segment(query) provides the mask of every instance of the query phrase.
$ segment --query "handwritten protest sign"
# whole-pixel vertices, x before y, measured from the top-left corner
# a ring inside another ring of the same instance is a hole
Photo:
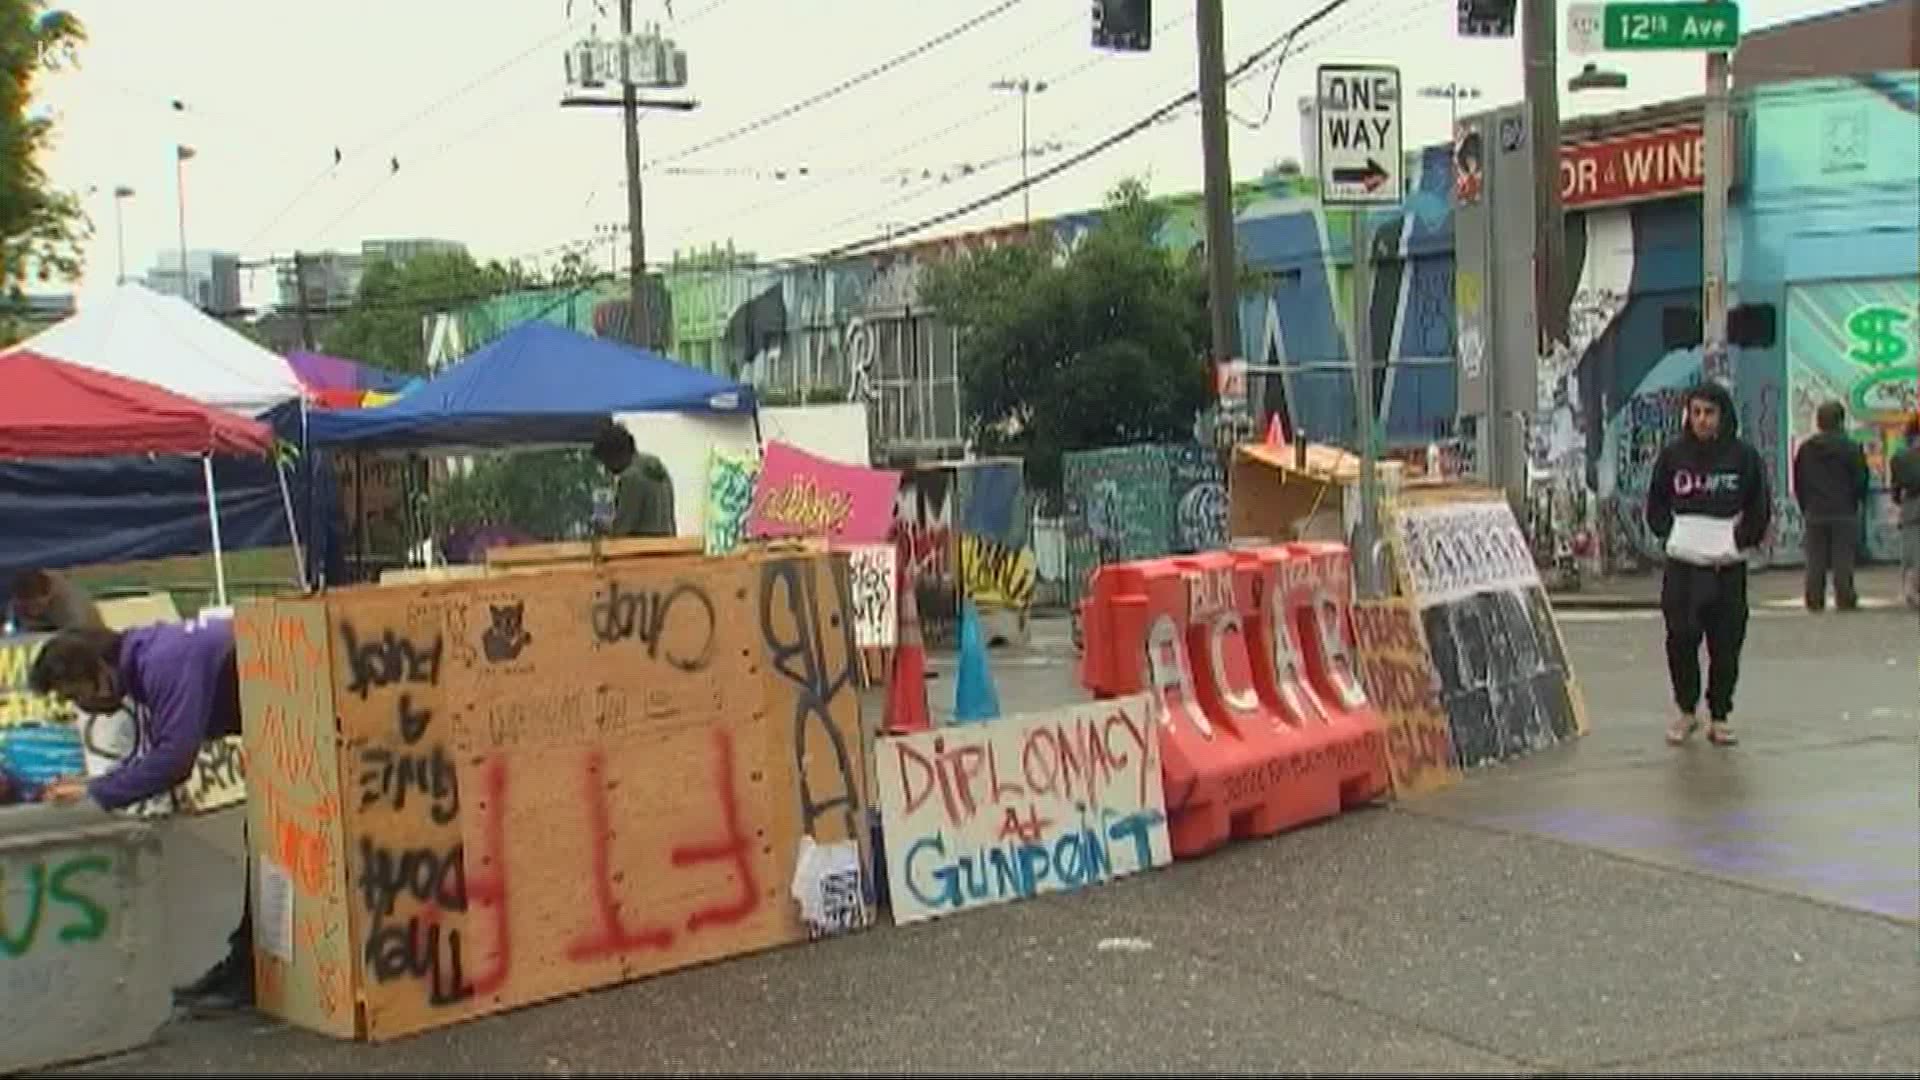
[[[886,540],[892,524],[893,506],[901,475],[897,472],[842,465],[776,441],[768,444],[748,519],[748,534],[755,537],[823,537],[846,543],[877,543]]]
[[[1385,721],[1391,779],[1396,795],[1402,798],[1446,787],[1458,780],[1448,718],[1440,699],[1440,688],[1412,605],[1405,600],[1357,601],[1352,608],[1352,620],[1357,646],[1359,673],[1368,698]]]
[[[1148,696],[1141,695],[882,740],[876,761],[893,913],[896,923],[905,924],[982,906],[1078,888],[1167,864],[1172,859],[1166,827],[1157,728]]]

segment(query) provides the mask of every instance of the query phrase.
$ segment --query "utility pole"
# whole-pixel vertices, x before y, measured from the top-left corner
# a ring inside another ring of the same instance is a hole
[[[1494,356],[1495,384],[1499,383],[1498,367],[1506,362],[1534,362],[1567,338],[1567,301],[1564,224],[1559,161],[1560,138],[1559,93],[1557,74],[1557,6],[1554,0],[1523,0],[1524,91],[1530,114],[1527,127],[1534,182],[1534,296],[1537,356]],[[1497,392],[1488,413],[1490,465],[1489,478],[1505,489],[1517,515],[1523,510],[1526,496],[1525,456],[1528,447],[1519,423],[1538,409],[1536,401],[1507,401]]]
[[[184,183],[184,164],[195,153],[191,148],[176,144],[176,182],[179,255],[179,268],[182,298],[190,304],[198,306],[189,275],[186,241]]]
[[[638,129],[638,97],[631,69],[631,37],[633,30],[633,0],[620,0],[622,112],[623,116],[630,241],[630,259],[629,276],[632,343],[649,349],[656,346],[653,326],[645,305],[645,245],[640,151]]]
[[[1196,14],[1208,263],[1208,284],[1213,364],[1229,361],[1240,352],[1238,327],[1237,260],[1233,227],[1231,178],[1227,127],[1223,0],[1197,0]],[[1261,401],[1255,398],[1256,419]]]
[[[303,348],[311,352],[315,346],[305,288],[306,278],[306,258],[302,252],[296,250],[292,258],[294,275],[296,313],[298,318]]]
[[[1731,372],[1726,366],[1727,348],[1726,261],[1724,234],[1730,176],[1729,129],[1729,53],[1724,50],[1712,50],[1706,56],[1706,88],[1703,119],[1703,326],[1703,374],[1710,379],[1731,379]]]

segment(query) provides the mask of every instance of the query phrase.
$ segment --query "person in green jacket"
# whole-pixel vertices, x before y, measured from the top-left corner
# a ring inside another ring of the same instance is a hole
[[[612,518],[605,528],[605,534],[614,537],[670,537],[675,536],[674,493],[671,479],[662,461],[654,455],[638,452],[631,434],[622,426],[609,420],[596,436],[592,448],[593,457],[614,477],[614,494]]]

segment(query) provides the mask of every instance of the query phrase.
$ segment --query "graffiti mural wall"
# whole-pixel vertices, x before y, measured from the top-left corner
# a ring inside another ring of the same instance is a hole
[[[1769,558],[1777,564],[1798,564],[1803,559],[1801,522],[1788,482],[1792,453],[1814,431],[1813,412],[1823,400],[1838,400],[1848,407],[1849,433],[1867,449],[1875,480],[1864,532],[1868,557],[1885,560],[1897,556],[1892,502],[1885,489],[1885,461],[1891,441],[1920,396],[1920,73],[1908,71],[1762,87],[1753,94],[1748,196],[1733,218],[1740,303],[1772,309],[1779,329],[1772,345],[1739,351],[1737,380],[1743,411],[1755,417],[1751,436],[1763,453],[1774,486],[1777,522]]]

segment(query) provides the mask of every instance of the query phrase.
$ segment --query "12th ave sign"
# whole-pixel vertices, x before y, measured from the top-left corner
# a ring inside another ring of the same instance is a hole
[[[1326,65],[1318,69],[1319,178],[1323,202],[1330,205],[1388,205],[1400,203],[1403,191],[1402,170],[1403,155],[1400,110],[1400,75],[1397,68],[1382,66]]]
[[[1603,15],[1603,45],[1606,50],[1725,50],[1737,47],[1739,40],[1739,9],[1735,4],[1722,2],[1683,3],[1637,2],[1606,3]]]

